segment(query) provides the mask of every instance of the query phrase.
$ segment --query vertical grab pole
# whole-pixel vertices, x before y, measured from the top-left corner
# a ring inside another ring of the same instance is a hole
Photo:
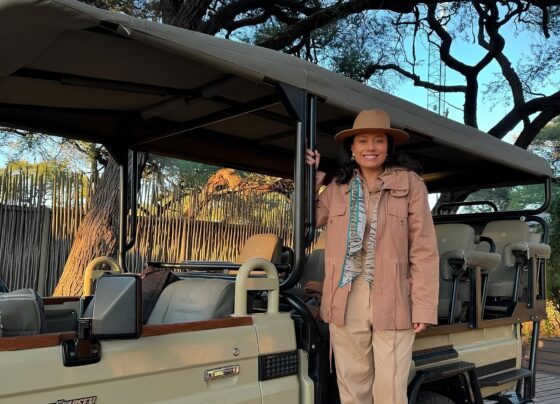
[[[306,139],[305,132],[306,124],[304,115],[304,120],[297,123],[296,146],[296,154],[294,172],[294,219],[293,238],[294,260],[294,266],[293,273],[295,279],[292,286],[299,281],[303,267],[305,255],[305,172],[305,157]]]
[[[531,340],[530,352],[529,365],[529,369],[531,372],[531,377],[525,379],[525,390],[524,399],[530,399],[534,398],[535,394],[536,386],[536,368],[537,354],[538,342],[541,320],[538,318],[533,320],[533,326]]]
[[[131,190],[130,200],[131,204],[131,231],[130,238],[127,242],[126,247],[126,251],[129,251],[134,245],[136,240],[137,224],[137,204],[138,182],[138,153],[135,149],[132,152],[132,167]]]
[[[313,243],[315,236],[315,176],[316,170],[315,166],[307,167],[307,186],[306,190],[307,202],[307,215],[306,228],[305,247],[307,247]],[[314,151],[317,147],[316,140],[316,128],[317,124],[316,120],[317,116],[317,99],[314,95],[309,98],[309,114],[308,118],[309,122],[308,148]]]
[[[126,259],[127,235],[127,209],[128,167],[128,150],[125,150],[122,155],[122,159],[120,161],[120,197],[119,201],[120,205],[119,214],[119,233],[118,256],[118,262],[123,272],[127,272],[125,263]]]
[[[293,201],[294,205],[293,214],[293,236],[294,266],[292,271],[280,286],[283,291],[291,288],[296,285],[300,278],[303,271],[303,266],[305,258],[305,221],[306,217],[305,206],[305,165],[306,134],[308,127],[308,108],[307,101],[308,97],[307,92],[303,89],[288,85],[279,83],[277,86],[279,93],[284,105],[292,118],[296,123],[296,129],[294,165],[294,196]]]

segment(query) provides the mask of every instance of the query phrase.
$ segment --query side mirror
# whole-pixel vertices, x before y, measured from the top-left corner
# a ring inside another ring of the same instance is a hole
[[[108,274],[100,277],[97,281],[93,310],[91,336],[96,339],[138,338],[142,330],[142,301],[141,280],[138,275],[128,274]]]
[[[113,339],[138,338],[142,330],[142,303],[141,280],[138,275],[126,274],[108,274],[100,277],[97,281],[97,286],[94,299],[88,299],[90,303],[94,302],[91,316],[83,317],[78,320],[78,334],[73,340],[66,340],[62,342],[63,364],[67,367],[88,365],[101,361],[101,348],[100,339]],[[89,313],[89,307],[85,311]]]

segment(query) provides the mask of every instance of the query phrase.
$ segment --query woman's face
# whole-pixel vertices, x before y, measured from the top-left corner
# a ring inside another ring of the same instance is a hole
[[[351,152],[354,154],[356,162],[361,169],[379,169],[384,163],[387,157],[388,144],[387,135],[383,133],[363,133],[355,136],[351,145]]]

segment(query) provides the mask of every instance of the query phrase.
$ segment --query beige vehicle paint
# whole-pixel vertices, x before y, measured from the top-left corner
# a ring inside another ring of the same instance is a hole
[[[522,344],[519,323],[488,328],[475,329],[454,333],[449,333],[433,336],[416,338],[412,351],[417,351],[444,346],[452,346],[458,353],[458,357],[446,361],[438,362],[437,366],[455,362],[459,360],[474,363],[479,367],[497,363],[507,360],[514,361],[516,370],[521,367],[521,348]],[[492,388],[482,388],[482,396],[486,397],[501,391],[508,390],[515,387],[515,382]],[[415,367],[412,361],[411,371],[409,381],[411,380],[418,370],[430,368],[433,364]]]
[[[278,279],[274,265],[262,259],[253,259],[240,268],[236,284],[236,301],[243,301],[248,290],[268,289],[277,302],[270,302],[268,312],[251,316],[252,325],[230,327],[196,331],[177,332],[171,328],[168,334],[142,337],[130,340],[101,340],[101,360],[97,363],[74,367],[64,367],[60,346],[9,351],[0,351],[0,378],[2,385],[0,392],[0,403],[46,403],[90,397],[96,397],[96,403],[132,402],[137,403],[262,403],[273,403],[312,402],[312,391],[307,380],[301,378],[306,385],[301,402],[298,374],[259,382],[259,356],[297,350],[293,324],[290,314],[274,312],[278,305]],[[253,269],[262,269],[271,275],[267,278],[248,281],[247,277]],[[233,317],[246,317],[243,309]],[[222,374],[228,369],[236,369],[230,374]],[[300,360],[305,361],[305,356],[300,354]],[[66,302],[62,306],[76,303]],[[210,372],[216,378],[209,378]]]
[[[98,403],[132,402],[137,403],[262,403],[261,391],[267,403],[290,403],[299,401],[299,384],[297,375],[263,382],[258,382],[258,364],[259,348],[264,348],[267,353],[295,350],[295,338],[292,321],[287,313],[272,315],[259,314],[253,317],[254,325],[221,329],[175,333],[129,340],[102,341],[102,360],[98,363],[74,368],[62,366],[61,346],[0,352],[0,378],[2,386],[0,393],[0,403],[50,403],[59,400],[95,396]],[[233,365],[239,366],[239,375],[208,381],[204,380],[205,371]]]

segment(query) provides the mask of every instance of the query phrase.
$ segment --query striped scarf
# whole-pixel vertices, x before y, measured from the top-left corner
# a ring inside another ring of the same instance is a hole
[[[347,233],[347,246],[339,287],[342,287],[351,282],[359,275],[363,273],[364,278],[371,287],[373,285],[375,265],[376,229],[377,225],[377,202],[372,213],[372,219],[370,225],[370,229],[365,257],[363,253],[363,244],[367,219],[364,194],[363,189],[363,181],[359,175],[355,174],[350,183],[350,200],[349,221]]]

